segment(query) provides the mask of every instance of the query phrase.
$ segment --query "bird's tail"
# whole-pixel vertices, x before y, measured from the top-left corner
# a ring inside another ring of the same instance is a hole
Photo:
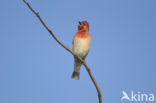
[[[82,64],[79,60],[75,58],[74,69],[74,71],[72,75],[72,80],[74,78],[78,80],[79,80],[80,75],[79,77],[80,73],[80,68]]]
[[[79,80],[79,74],[81,73],[74,70],[74,72],[72,74],[72,80],[74,78],[78,80]]]

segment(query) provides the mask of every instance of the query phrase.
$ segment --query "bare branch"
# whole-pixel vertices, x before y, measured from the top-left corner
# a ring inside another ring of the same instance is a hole
[[[32,8],[27,1],[23,0],[23,1],[34,14],[35,14],[42,24],[51,35],[59,44],[69,52],[80,60],[85,67],[92,81],[96,88],[98,94],[99,102],[100,103],[102,103],[101,93],[99,88],[90,70],[86,63],[81,57],[76,54],[66,46],[58,40],[54,34],[53,33],[44,22],[40,16],[38,12],[37,12],[33,9]]]

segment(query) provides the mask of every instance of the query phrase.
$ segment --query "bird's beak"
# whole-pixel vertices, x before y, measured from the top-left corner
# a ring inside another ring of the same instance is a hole
[[[81,25],[81,22],[79,20],[79,25]]]

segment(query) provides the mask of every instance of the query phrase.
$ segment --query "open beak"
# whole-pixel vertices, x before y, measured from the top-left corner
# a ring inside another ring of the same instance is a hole
[[[79,25],[81,25],[81,22],[79,20]]]

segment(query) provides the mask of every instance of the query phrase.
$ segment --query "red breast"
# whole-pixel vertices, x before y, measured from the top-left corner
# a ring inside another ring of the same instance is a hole
[[[86,38],[90,37],[89,33],[85,33],[84,31],[84,33],[80,32],[77,32],[74,37],[75,38]]]

